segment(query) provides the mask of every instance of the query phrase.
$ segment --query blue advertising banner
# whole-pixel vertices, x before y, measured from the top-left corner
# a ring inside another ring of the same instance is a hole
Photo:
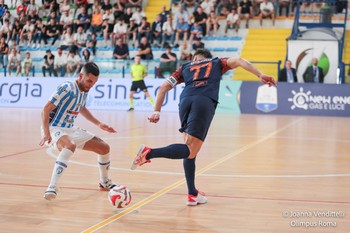
[[[277,114],[300,115],[331,116],[350,116],[350,90],[348,85],[324,84],[300,83],[291,84],[289,83],[278,83],[277,92],[275,88],[264,88],[264,92],[259,90],[263,85],[258,82],[243,82],[240,91],[240,107],[241,113],[258,114]]]

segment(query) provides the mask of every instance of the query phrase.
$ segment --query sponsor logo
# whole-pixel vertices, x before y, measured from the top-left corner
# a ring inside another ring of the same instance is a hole
[[[318,95],[312,95],[312,92],[309,90],[304,91],[304,87],[300,87],[299,91],[292,90],[293,97],[289,98],[288,97],[288,101],[292,103],[291,109],[293,110],[297,109],[312,110],[317,110],[338,111],[343,111],[345,110],[347,105],[350,105],[350,96],[340,96]]]
[[[278,105],[277,102],[277,89],[274,87],[269,87],[266,85],[264,85],[259,87],[257,92],[256,107],[259,110],[265,112],[270,112],[276,110]]]
[[[63,168],[62,167],[58,167],[56,170],[57,175],[58,174],[61,174],[63,172]]]
[[[11,104],[19,102],[24,98],[30,98],[32,97],[37,98],[41,98],[42,94],[42,86],[38,83],[30,83],[28,77],[25,82],[11,83],[5,82],[0,84],[0,102],[3,103],[11,103]]]

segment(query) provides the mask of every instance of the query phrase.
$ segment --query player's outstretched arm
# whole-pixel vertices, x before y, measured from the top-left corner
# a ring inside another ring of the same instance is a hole
[[[248,61],[242,58],[229,58],[227,61],[227,65],[233,69],[238,68],[236,67],[241,67],[246,70],[257,76],[263,83],[268,85],[269,86],[275,86],[276,88],[276,82],[272,76],[267,75],[263,73],[251,63]]]
[[[80,115],[81,114],[88,120],[99,127],[101,129],[111,133],[116,133],[116,130],[110,126],[106,124],[100,122],[97,118],[93,116],[91,112],[84,106],[80,111]]]
[[[41,112],[41,117],[42,123],[41,123],[43,131],[43,134],[39,144],[41,146],[45,145],[45,143],[51,143],[52,138],[51,137],[49,129],[49,124],[50,112],[54,110],[56,107],[54,104],[49,101],[48,101]]]
[[[158,122],[160,118],[160,114],[161,108],[165,98],[167,92],[173,88],[169,83],[168,81],[165,81],[159,88],[157,93],[156,100],[154,108],[154,111],[151,116],[148,117],[148,120],[152,123],[156,123]]]

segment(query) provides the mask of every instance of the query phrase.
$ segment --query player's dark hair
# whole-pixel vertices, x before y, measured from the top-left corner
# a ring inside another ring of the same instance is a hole
[[[194,54],[193,56],[200,55],[204,57],[205,58],[212,58],[212,54],[206,49],[197,49],[197,50]]]
[[[95,76],[99,76],[100,70],[99,72],[99,67],[93,62],[88,62],[83,66],[82,73],[83,71],[86,75],[91,74]]]

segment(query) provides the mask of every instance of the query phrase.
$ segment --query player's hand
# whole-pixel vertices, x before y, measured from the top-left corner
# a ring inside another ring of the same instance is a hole
[[[160,117],[160,113],[159,112],[155,112],[150,116],[149,115],[148,120],[152,123],[157,123],[159,121]]]
[[[266,84],[270,87],[272,86],[277,87],[277,84],[273,77],[265,74],[261,74],[260,77],[262,83]]]
[[[99,125],[100,129],[104,130],[111,133],[116,133],[116,130],[112,127],[103,123],[100,123]]]
[[[52,140],[51,136],[49,133],[48,135],[44,135],[42,139],[40,140],[39,144],[40,146],[44,146],[46,144],[50,144]]]

